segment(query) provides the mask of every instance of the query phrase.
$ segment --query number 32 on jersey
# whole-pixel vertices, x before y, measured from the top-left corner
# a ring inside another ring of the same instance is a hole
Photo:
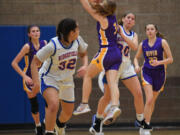
[[[70,69],[71,70],[75,68],[76,63],[76,59],[74,58],[75,59],[66,60],[59,63],[59,69],[61,70]]]

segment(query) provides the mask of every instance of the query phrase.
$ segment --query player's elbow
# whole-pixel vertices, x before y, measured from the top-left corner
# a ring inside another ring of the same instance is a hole
[[[15,62],[13,61],[11,63],[11,65],[14,69],[15,65]]]
[[[169,62],[170,61],[169,63],[172,64],[174,60],[172,59],[174,58],[170,58]]]

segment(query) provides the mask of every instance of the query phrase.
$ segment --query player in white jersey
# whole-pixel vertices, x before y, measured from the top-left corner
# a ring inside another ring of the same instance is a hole
[[[78,54],[82,60],[83,65],[78,71],[78,76],[83,76],[86,70],[88,63],[88,59],[86,51],[88,46],[79,35],[79,29],[76,21],[72,19],[66,18],[59,23],[57,30],[57,37],[52,38],[50,42],[47,45],[47,46],[38,51],[38,52],[34,58],[31,65],[32,69],[32,76],[34,84],[33,93],[37,93],[40,86],[40,82],[37,70],[37,66],[43,62],[44,62],[40,71],[41,79],[41,92],[47,104],[46,109],[45,124],[46,122],[46,135],[54,135],[54,127],[55,127],[59,135],[64,135],[65,133],[64,129],[67,121],[71,118],[74,107],[74,88],[73,75],[75,72],[75,70]],[[62,108],[60,115],[56,120],[56,116],[59,108],[59,102]]]
[[[144,109],[144,105],[142,92],[140,84],[137,76],[133,66],[131,62],[130,55],[130,49],[135,50],[137,50],[138,46],[138,37],[136,33],[131,30],[132,28],[135,24],[135,15],[132,13],[128,13],[124,15],[121,21],[120,23],[119,21],[120,29],[120,35],[118,35],[118,42],[119,46],[122,51],[122,63],[119,69],[117,81],[118,84],[119,79],[121,79],[125,86],[129,89],[132,94],[134,98],[134,103],[136,111],[136,118],[137,116],[136,124],[138,124],[138,126],[142,126],[144,123],[144,114],[143,116]],[[103,117],[104,110],[107,110],[106,106],[111,106],[109,105],[108,105],[110,101],[110,94],[106,92],[109,88],[107,84],[106,77],[104,76],[104,72],[101,72],[99,76],[99,80],[98,80],[100,88],[104,92],[104,96],[100,99],[98,106],[97,114],[95,115],[102,115]],[[104,124],[109,124],[112,122],[110,121],[106,121],[105,119]]]

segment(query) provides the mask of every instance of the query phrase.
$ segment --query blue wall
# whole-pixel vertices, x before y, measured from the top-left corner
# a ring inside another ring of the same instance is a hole
[[[0,44],[1,48],[0,55],[0,76],[1,74],[0,81],[0,124],[7,124],[28,123],[32,123],[33,121],[32,116],[31,118],[30,104],[26,94],[23,89],[22,80],[22,79],[19,74],[18,75],[15,71],[11,66],[11,63],[14,58],[20,50],[25,43],[28,42],[27,31],[27,26],[0,26]],[[56,30],[55,26],[40,26],[41,32],[41,39],[49,41],[50,39],[56,35]],[[42,120],[44,116],[44,102],[41,95],[39,93],[38,95],[38,99],[40,103],[40,107],[41,119]],[[25,67],[24,66],[24,61],[23,59],[20,63],[21,68]]]

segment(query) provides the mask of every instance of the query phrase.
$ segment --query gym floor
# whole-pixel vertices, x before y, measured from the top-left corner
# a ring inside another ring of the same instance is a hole
[[[156,129],[150,134],[155,135],[180,135],[180,130],[178,129]],[[139,135],[139,134],[138,130],[122,130],[116,131],[118,130],[113,131],[107,130],[109,131],[105,131],[104,134],[105,135]],[[10,130],[12,131],[0,131],[0,135],[35,135],[35,133],[31,130],[12,130],[14,131]],[[66,133],[66,135],[90,135],[90,133],[86,130],[79,131],[77,130],[67,130]]]

